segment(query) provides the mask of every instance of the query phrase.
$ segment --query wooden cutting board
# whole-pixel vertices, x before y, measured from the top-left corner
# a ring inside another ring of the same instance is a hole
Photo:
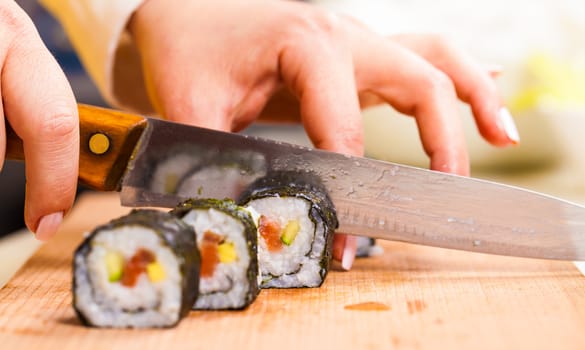
[[[585,279],[571,263],[494,256],[388,242],[382,244],[385,252],[382,256],[358,260],[350,272],[332,271],[321,289],[263,290],[253,305],[243,311],[218,312],[193,312],[175,328],[159,330],[119,330],[86,328],[79,323],[71,306],[71,258],[84,233],[114,217],[127,213],[129,209],[120,207],[116,194],[86,194],[80,198],[56,238],[44,245],[0,292],[0,349],[256,349],[564,349],[585,349]]]

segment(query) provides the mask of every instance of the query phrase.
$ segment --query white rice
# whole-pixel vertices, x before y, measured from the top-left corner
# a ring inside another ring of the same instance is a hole
[[[297,220],[300,225],[300,230],[291,245],[283,245],[282,249],[276,252],[270,252],[263,238],[259,234],[258,241],[258,258],[262,279],[261,287],[266,288],[272,287],[277,288],[308,287],[319,286],[323,280],[320,274],[322,257],[326,243],[325,233],[323,223],[316,226],[309,218],[310,204],[306,200],[294,197],[266,197],[250,201],[247,206],[252,208],[259,213],[277,222],[282,228],[291,220]]]
[[[181,304],[181,274],[179,270],[179,263],[171,249],[163,244],[154,231],[141,226],[132,225],[109,230],[105,230],[98,232],[91,242],[91,250],[86,257],[79,255],[75,257],[76,299],[76,306],[93,325],[104,327],[147,327],[172,325],[178,321]],[[157,262],[163,266],[166,278],[160,282],[152,283],[144,273],[140,275],[135,286],[131,287],[126,287],[117,282],[110,282],[106,268],[105,257],[108,252],[117,252],[122,254],[127,261],[141,248],[151,251],[156,257]]]
[[[200,277],[199,294],[194,309],[213,309],[240,308],[245,306],[247,294],[250,288],[247,272],[250,263],[250,259],[244,225],[238,220],[228,214],[215,209],[195,209],[186,214],[182,219],[188,224],[193,226],[197,235],[198,244],[200,243],[205,232],[209,231],[225,237],[227,241],[233,242],[237,255],[237,260],[230,263],[220,263],[216,266],[214,275],[208,278]]]

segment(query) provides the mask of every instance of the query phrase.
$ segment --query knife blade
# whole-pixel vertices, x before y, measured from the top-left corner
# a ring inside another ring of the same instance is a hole
[[[338,232],[417,244],[492,254],[545,259],[572,260],[585,260],[585,207],[562,199],[512,186],[376,160],[345,155],[247,135],[217,131],[80,104],[80,183],[97,190],[120,191],[122,206],[173,207],[184,199],[201,197],[234,198],[252,181],[272,171],[286,170],[310,172],[320,177],[335,205],[340,225]],[[7,158],[22,158],[22,145],[14,133],[8,131]]]

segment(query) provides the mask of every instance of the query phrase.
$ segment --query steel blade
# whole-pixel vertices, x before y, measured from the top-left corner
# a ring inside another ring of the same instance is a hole
[[[152,206],[173,207],[181,200],[191,197],[237,198],[241,190],[255,179],[273,170],[292,170],[313,172],[322,178],[337,209],[340,225],[338,232],[440,247],[503,255],[564,260],[585,260],[585,207],[543,194],[501,184],[364,158],[353,157],[250,136],[215,131],[156,120],[149,120],[149,125],[125,176],[122,188],[122,204],[132,206]]]

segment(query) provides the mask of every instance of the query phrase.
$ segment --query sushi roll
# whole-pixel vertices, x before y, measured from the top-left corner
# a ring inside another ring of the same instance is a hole
[[[332,255],[332,243],[334,231],[338,226],[335,208],[319,178],[312,174],[288,171],[284,171],[271,174],[254,182],[242,195],[239,204],[252,209],[259,214],[258,225],[258,258],[261,276],[261,288],[282,288],[317,287],[322,284],[328,271]]]
[[[235,309],[243,309],[254,301],[259,292],[258,281],[257,242],[257,232],[255,222],[251,214],[245,209],[236,205],[233,200],[201,199],[190,199],[177,206],[172,213],[194,228],[201,254],[201,268],[199,288],[199,298],[192,308],[202,310]]]
[[[197,298],[200,260],[193,229],[178,218],[166,212],[145,209],[133,211],[129,214],[96,228],[81,244],[75,252],[73,263],[73,306],[79,318],[85,325],[99,327],[130,328],[170,327],[176,325],[189,311]]]

